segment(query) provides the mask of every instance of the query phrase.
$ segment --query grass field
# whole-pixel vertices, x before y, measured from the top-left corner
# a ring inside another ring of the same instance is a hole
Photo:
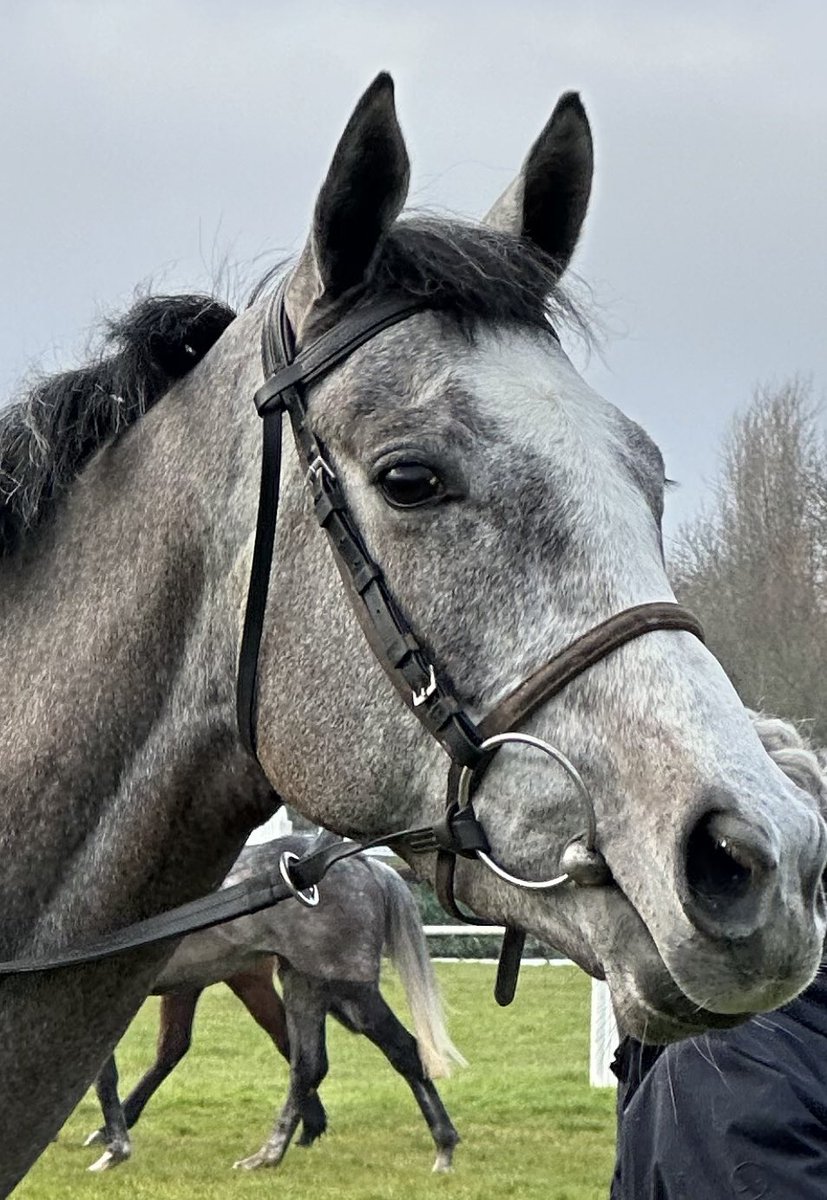
[[[133,1159],[116,1170],[98,1177],[85,1172],[99,1150],[82,1148],[83,1136],[100,1123],[93,1095],[88,1096],[15,1194],[21,1200],[209,1200],[220,1197],[307,1200],[359,1197],[387,1200],[471,1200],[506,1197],[535,1200],[606,1200],[614,1154],[613,1090],[590,1090],[587,1080],[589,984],[575,968],[524,968],[515,1005],[503,1011],[492,1000],[494,967],[480,964],[439,964],[438,970],[454,1039],[471,1064],[441,1086],[443,1098],[463,1138],[450,1176],[432,1176],[432,1142],[406,1085],[367,1041],[329,1023],[330,1073],[321,1090],[330,1118],[330,1133],[308,1151],[294,1145],[278,1171],[233,1172],[232,1161],[259,1148],[269,1130],[286,1086],[286,1066],[226,988],[214,988],[201,1000],[192,1052],[150,1104],[133,1137]],[[158,1001],[148,1001],[122,1045],[119,1060],[122,1081],[128,1088],[151,1058]],[[384,993],[408,1024],[401,988],[389,969]]]

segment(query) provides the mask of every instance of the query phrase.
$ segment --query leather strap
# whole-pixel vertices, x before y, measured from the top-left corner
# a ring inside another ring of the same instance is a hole
[[[265,373],[268,377],[255,394],[254,400],[260,415],[283,406],[284,393],[299,386],[305,388],[321,379],[362,345],[384,330],[429,307],[427,301],[400,297],[392,297],[357,308],[344,315],[335,325],[299,351],[294,354],[292,333],[287,323],[283,288],[274,293],[265,318],[262,347]]]
[[[238,728],[245,749],[252,755],[256,756],[256,726],[255,711],[258,659],[266,608],[274,549],[278,507],[281,464],[282,430],[282,412],[274,408],[264,416],[258,516],[238,666],[236,704]]]
[[[437,671],[413,633],[385,581],[381,568],[370,556],[351,515],[323,444],[307,421],[306,386],[318,380],[379,332],[427,307],[426,302],[393,297],[355,310],[297,354],[281,291],[274,296],[264,324],[262,347],[265,371],[272,372],[255,397],[260,412],[270,412],[274,404],[282,404],[289,414],[297,450],[305,465],[316,517],[326,534],[352,606],[374,654],[404,701],[431,735],[437,739],[453,761],[473,766],[479,761],[478,733],[444,677]]]
[[[172,939],[259,911],[293,895],[278,873],[274,870],[133,924],[97,940],[43,957],[25,957],[0,963],[0,976],[36,973],[103,960],[120,954]]]
[[[494,992],[496,1002],[503,1007],[510,1005],[514,998],[519,975],[519,971],[526,938],[525,931],[516,927],[508,926],[503,937],[500,954]]]
[[[24,957],[0,963],[0,976],[36,973],[103,960],[127,952],[173,939],[254,913],[294,896],[296,890],[303,891],[318,883],[337,862],[387,842],[384,836],[365,843],[324,840],[320,846],[291,865],[289,875],[293,889],[284,882],[279,861],[272,868],[240,882],[103,936],[96,940],[43,957]],[[406,830],[399,833],[400,838],[416,831]]]
[[[646,603],[631,607],[603,621],[579,637],[540,668],[486,714],[479,724],[479,732],[483,740],[493,735],[515,729],[549,699],[560,693],[569,683],[622,646],[648,633],[663,630],[685,631],[704,641],[703,629],[699,621],[689,610],[673,602],[662,601]]]

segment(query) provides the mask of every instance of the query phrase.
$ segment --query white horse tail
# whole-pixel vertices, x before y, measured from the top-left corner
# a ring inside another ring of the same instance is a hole
[[[385,949],[401,978],[412,1017],[421,1060],[427,1075],[432,1079],[450,1076],[452,1063],[466,1066],[466,1060],[452,1042],[446,1028],[441,998],[431,962],[418,908],[408,887],[396,871],[374,858],[367,858],[368,862],[382,888],[385,905]]]

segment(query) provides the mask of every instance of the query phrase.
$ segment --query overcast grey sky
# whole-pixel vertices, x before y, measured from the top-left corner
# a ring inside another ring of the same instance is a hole
[[[601,358],[576,356],[592,384],[644,424],[663,448],[669,472],[684,485],[669,500],[669,526],[692,512],[715,468],[717,443],[731,413],[748,400],[753,385],[799,373],[812,378],[817,397],[827,389],[827,6],[817,2],[659,3],[653,0],[558,3],[551,0],[334,3],[233,0],[2,0],[0,70],[2,74],[0,244],[3,279],[0,321],[0,394],[7,397],[32,364],[52,367],[74,363],[97,316],[127,304],[136,284],[152,281],[166,291],[205,287],[225,259],[239,288],[274,259],[301,246],[317,188],[354,101],[379,69],[391,69],[413,164],[413,203],[480,215],[510,179],[563,89],[579,89],[594,124],[597,186],[575,267],[588,284],[610,334]]]

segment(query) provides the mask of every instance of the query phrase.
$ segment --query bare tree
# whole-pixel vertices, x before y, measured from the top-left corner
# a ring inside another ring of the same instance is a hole
[[[720,659],[747,704],[811,723],[811,735],[820,745],[827,741],[827,441],[809,385],[795,378],[779,388],[758,388],[749,407],[734,420],[724,445],[721,468],[707,510],[679,530],[672,552],[672,573],[679,598],[698,613],[704,623],[710,647]]]

